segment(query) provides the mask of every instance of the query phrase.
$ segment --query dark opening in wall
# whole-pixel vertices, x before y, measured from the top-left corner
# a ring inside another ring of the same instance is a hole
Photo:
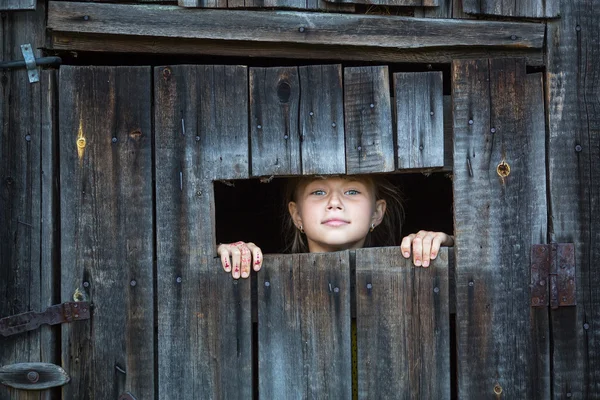
[[[288,178],[274,178],[268,183],[261,183],[259,179],[238,180],[225,183],[215,182],[216,235],[217,243],[229,243],[239,241],[254,242],[266,253],[281,253],[285,248],[283,229],[284,216],[287,212],[287,207],[284,203],[284,194]],[[453,235],[453,219],[452,206],[453,202],[451,178],[449,172],[438,172],[425,175],[420,173],[410,174],[387,174],[386,178],[397,186],[402,194],[405,217],[399,238],[422,229],[449,233]]]

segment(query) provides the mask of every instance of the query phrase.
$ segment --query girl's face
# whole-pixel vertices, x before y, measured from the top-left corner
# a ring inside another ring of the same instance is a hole
[[[372,223],[376,226],[380,224],[385,212],[386,204],[385,200],[376,200],[373,185],[368,181],[332,177],[323,179],[317,178],[299,187],[296,192],[296,200],[288,204],[289,211],[296,226],[303,229],[306,235],[310,252],[326,252],[361,248],[370,229]]]

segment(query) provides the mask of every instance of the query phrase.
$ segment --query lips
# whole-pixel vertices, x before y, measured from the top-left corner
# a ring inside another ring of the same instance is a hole
[[[346,225],[350,223],[350,222],[345,220],[339,219],[328,219],[321,223],[328,226],[335,227]]]

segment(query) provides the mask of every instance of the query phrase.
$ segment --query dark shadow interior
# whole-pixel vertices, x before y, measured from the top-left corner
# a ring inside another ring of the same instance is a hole
[[[281,253],[286,248],[283,236],[283,217],[287,210],[283,200],[287,178],[274,178],[268,183],[263,183],[258,179],[240,180],[214,183],[215,194],[216,232],[217,243],[228,243],[241,240],[254,242],[266,253]],[[398,244],[402,237],[421,229],[453,233],[453,221],[452,208],[453,200],[451,175],[447,172],[439,172],[426,175],[420,173],[408,174],[387,174],[386,177],[398,187],[403,196],[405,217],[401,234],[397,238]]]

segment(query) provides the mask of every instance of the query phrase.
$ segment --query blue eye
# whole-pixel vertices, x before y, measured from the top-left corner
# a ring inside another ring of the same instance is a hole
[[[316,190],[312,192],[311,193],[311,194],[319,196],[322,196],[326,194],[324,190]]]
[[[345,192],[346,194],[351,195],[356,195],[361,193],[357,190],[349,190]]]

